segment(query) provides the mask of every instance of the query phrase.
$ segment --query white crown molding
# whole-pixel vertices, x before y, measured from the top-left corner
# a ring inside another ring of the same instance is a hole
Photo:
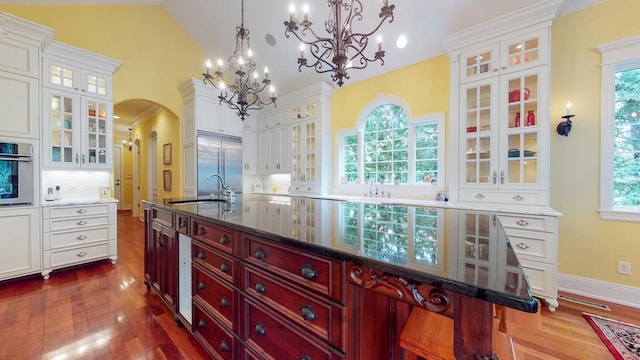
[[[43,53],[43,58],[52,59],[66,63],[85,65],[89,65],[93,69],[98,69],[108,74],[113,74],[119,67],[121,63],[120,61],[98,54],[58,41],[55,41],[47,47]]]
[[[36,23],[2,11],[0,14],[0,36],[16,36],[36,42],[42,50],[54,41],[54,30],[45,26]]]
[[[505,34],[512,34],[524,31],[529,32],[535,29],[549,27],[558,14],[561,6],[565,0],[545,0],[510,13],[500,16],[488,21],[465,29],[450,35],[445,38],[443,42],[445,48],[452,58],[461,48],[466,48],[477,43],[501,37]]]
[[[611,283],[569,275],[563,274],[557,274],[558,285],[558,289],[565,292],[585,296],[591,298],[636,308],[640,308],[640,288],[633,287]]]

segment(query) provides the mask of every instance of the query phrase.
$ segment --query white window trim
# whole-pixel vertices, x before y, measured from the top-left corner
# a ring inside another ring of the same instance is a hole
[[[614,127],[615,73],[633,64],[640,65],[640,36],[635,36],[617,41],[599,45],[597,49],[601,54],[601,141],[600,204],[599,214],[602,220],[633,222],[640,222],[640,207],[631,207],[613,206],[613,185]]]

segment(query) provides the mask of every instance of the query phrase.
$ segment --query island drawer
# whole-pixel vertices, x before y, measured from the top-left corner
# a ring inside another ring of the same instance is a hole
[[[172,211],[166,210],[159,208],[153,207],[151,210],[151,217],[153,221],[158,222],[164,225],[173,229],[174,227],[174,214]]]
[[[192,244],[192,261],[194,264],[198,264],[222,278],[230,283],[235,284],[237,277],[237,261],[232,257],[208,245],[208,243],[204,243],[193,239]]]
[[[233,249],[236,242],[235,232],[232,230],[225,227],[219,226],[199,220],[194,219],[192,222],[192,238],[202,241],[220,250],[233,255]]]
[[[334,304],[318,297],[307,291],[249,265],[241,267],[242,281],[241,289],[244,293],[253,297],[304,329],[318,337],[324,342],[328,342],[338,349],[344,349],[346,345],[343,336],[344,331],[342,327],[346,322],[346,308],[338,304]]]
[[[344,355],[335,350],[328,345],[315,341],[313,337],[309,335],[272,311],[261,306],[248,297],[244,297],[243,304],[243,314],[245,315],[241,337],[247,345],[258,353],[266,353],[268,358],[283,359],[321,359],[330,360],[345,359]]]
[[[205,304],[209,311],[216,315],[219,320],[230,330],[234,330],[234,326],[237,325],[237,321],[234,321],[234,314],[238,314],[238,292],[233,287],[214,277],[209,275],[202,269],[198,265],[194,264],[193,269],[193,284],[194,302]]]
[[[182,233],[188,235],[190,234],[190,218],[187,216],[182,215],[178,214],[177,216],[176,231],[180,233]]]
[[[291,247],[285,247],[274,244],[272,242],[242,233],[244,246],[244,260],[260,268],[265,269],[298,285],[330,298],[339,303],[343,303],[344,293],[344,266],[341,262],[298,250]]]
[[[211,355],[216,359],[231,360],[238,359],[238,341],[233,335],[222,327],[197,305],[193,305],[193,334]]]
[[[509,241],[514,251],[517,255],[519,260],[529,260],[550,263],[556,263],[555,240],[555,234],[549,233],[518,230],[511,230],[507,232]]]
[[[556,218],[552,217],[539,216],[521,215],[499,215],[500,222],[508,235],[509,233],[509,229],[516,229],[547,232],[555,232],[556,226]]]

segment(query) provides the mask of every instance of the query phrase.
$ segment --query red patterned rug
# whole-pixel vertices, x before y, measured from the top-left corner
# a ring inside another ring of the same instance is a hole
[[[587,321],[592,327],[605,345],[613,355],[616,360],[640,360],[640,325],[631,324],[593,314],[583,312],[582,314]]]

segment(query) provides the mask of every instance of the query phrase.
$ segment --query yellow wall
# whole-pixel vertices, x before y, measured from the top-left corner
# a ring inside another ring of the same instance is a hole
[[[640,224],[608,221],[601,221],[597,211],[599,207],[600,145],[600,53],[595,49],[597,45],[640,34],[640,23],[637,18],[640,11],[640,2],[633,0],[610,0],[597,6],[559,18],[552,27],[551,108],[552,119],[551,156],[551,206],[564,213],[559,226],[559,272],[566,274],[636,287],[640,287]],[[572,101],[575,116],[573,130],[567,138],[555,134],[555,127],[564,113],[566,101]],[[616,274],[616,263],[620,260],[632,262],[632,276]]]

